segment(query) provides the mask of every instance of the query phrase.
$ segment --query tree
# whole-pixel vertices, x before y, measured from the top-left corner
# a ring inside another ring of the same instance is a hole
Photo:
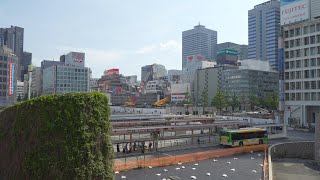
[[[272,111],[275,110],[279,109],[278,108],[279,102],[279,97],[275,94],[274,93],[269,95],[265,98],[265,103],[267,108]]]
[[[205,110],[205,106],[206,108],[208,105],[208,89],[209,88],[205,87],[202,92],[201,95],[201,101],[203,109],[203,114]]]
[[[216,94],[213,98],[211,104],[213,106],[218,109],[221,114],[221,112],[222,108],[226,107],[228,104],[226,100],[225,95],[221,90],[218,90]]]
[[[249,102],[251,110],[252,112],[254,109],[254,107],[258,105],[258,97],[255,95],[250,95],[249,98]]]
[[[23,101],[22,100],[21,95],[19,93],[17,100],[19,102]]]
[[[189,113],[188,109],[191,103],[191,98],[188,92],[188,89],[187,92],[185,94],[185,98],[182,102],[182,103],[185,107],[186,109],[185,110],[186,114],[190,114]]]
[[[236,107],[239,107],[240,105],[240,101],[239,101],[237,96],[236,96],[234,92],[233,96],[231,96],[229,103],[229,107],[230,105],[232,107],[232,111],[234,111]]]

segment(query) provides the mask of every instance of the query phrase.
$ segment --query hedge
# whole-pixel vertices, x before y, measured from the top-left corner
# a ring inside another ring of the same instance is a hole
[[[97,92],[89,93],[70,93],[62,95],[54,95],[38,97],[15,105],[5,109],[0,112],[0,175],[1,179],[105,179],[113,179],[113,149],[110,137],[111,129],[111,125],[109,121],[110,113],[107,96]]]

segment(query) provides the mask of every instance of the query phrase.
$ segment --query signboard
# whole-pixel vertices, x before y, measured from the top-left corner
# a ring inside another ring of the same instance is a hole
[[[225,54],[234,55],[238,55],[238,51],[230,49],[225,49],[218,51],[217,55],[218,54]]]
[[[310,9],[309,0],[281,0],[280,15],[281,21],[280,19],[281,25],[285,25],[297,22],[304,20],[309,19],[310,15]]]
[[[11,96],[14,94],[14,63],[10,62],[9,65],[9,82],[8,95]]]

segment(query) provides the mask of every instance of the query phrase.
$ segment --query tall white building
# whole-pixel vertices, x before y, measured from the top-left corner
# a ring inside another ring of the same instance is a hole
[[[203,58],[207,60],[211,60],[216,59],[217,49],[217,31],[212,30],[208,29],[204,26],[199,24],[199,25],[193,27],[195,28],[190,30],[184,31],[182,33],[182,68],[183,70],[186,66],[188,59],[189,56],[198,55],[202,56]]]
[[[186,68],[183,69],[183,83],[193,83],[194,75],[197,69],[202,69],[210,67],[214,67],[216,64],[216,62],[202,61],[190,61],[186,64]]]
[[[284,83],[280,84],[280,102],[283,102],[284,118],[285,122],[291,125],[306,126],[313,126],[316,121],[320,121],[320,18],[320,1],[316,0],[299,0],[295,1],[285,2],[281,3],[281,10],[283,15],[281,16],[282,32],[281,47],[279,52],[283,50],[283,58],[279,59],[283,64],[279,63],[280,77],[280,82],[284,81]],[[294,12],[289,10],[297,6],[303,7]],[[295,12],[301,15],[302,16],[296,16]]]
[[[21,101],[24,97],[24,82],[18,81],[17,80],[17,84],[16,97],[18,100],[19,96]]]

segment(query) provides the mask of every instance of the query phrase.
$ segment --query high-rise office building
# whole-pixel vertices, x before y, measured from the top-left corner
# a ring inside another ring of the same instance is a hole
[[[281,30],[282,37],[279,50],[280,53],[279,64],[280,83],[283,82],[280,89],[280,101],[283,106],[279,106],[284,113],[284,123],[295,126],[314,127],[316,122],[320,122],[320,44],[320,21],[319,17],[320,13],[320,1],[316,0],[297,0],[291,1],[281,2]],[[293,12],[291,11],[292,7],[302,7]],[[302,15],[297,17],[296,14]]]
[[[167,71],[165,67],[166,66],[164,66],[160,64],[151,64],[153,65],[148,65],[141,67],[141,81],[145,83],[152,80],[157,80],[167,75]]]
[[[13,52],[18,58],[17,66],[18,74],[17,78],[20,79],[21,79],[21,74],[23,69],[21,68],[22,66],[23,53],[24,37],[24,29],[20,27],[14,26],[9,27],[11,28],[0,28],[0,45],[7,45],[5,46],[13,51]]]
[[[27,74],[28,72],[28,66],[32,64],[32,53],[28,52],[23,52],[23,56],[21,60],[21,65],[22,69],[21,74],[21,81],[24,81],[24,74]]]
[[[182,70],[186,67],[188,55],[189,56],[199,55],[203,57],[203,60],[213,61],[216,57],[217,49],[217,31],[212,30],[208,29],[204,26],[199,24],[199,25],[195,26],[194,29],[189,30],[185,31],[182,32]]]
[[[90,89],[90,80],[91,72],[90,68],[85,67],[85,54],[78,52],[71,52],[65,56],[65,62],[55,63],[51,63],[50,62],[51,66],[48,65],[43,71],[43,94],[61,94],[69,92],[88,92]]]
[[[264,61],[268,61],[273,69],[277,69],[278,57],[278,41],[280,26],[280,0],[270,0],[264,3],[254,6],[254,8],[248,11],[248,59],[255,59]]]
[[[248,59],[248,45],[242,45],[230,42],[226,42],[218,44],[217,45],[217,52],[218,52],[224,49],[229,49],[234,50],[238,52],[238,60],[244,60]]]
[[[3,46],[0,46],[0,108],[1,108],[12,105],[15,101],[16,97],[17,73],[18,75],[17,68],[18,57],[12,52],[12,50]]]

